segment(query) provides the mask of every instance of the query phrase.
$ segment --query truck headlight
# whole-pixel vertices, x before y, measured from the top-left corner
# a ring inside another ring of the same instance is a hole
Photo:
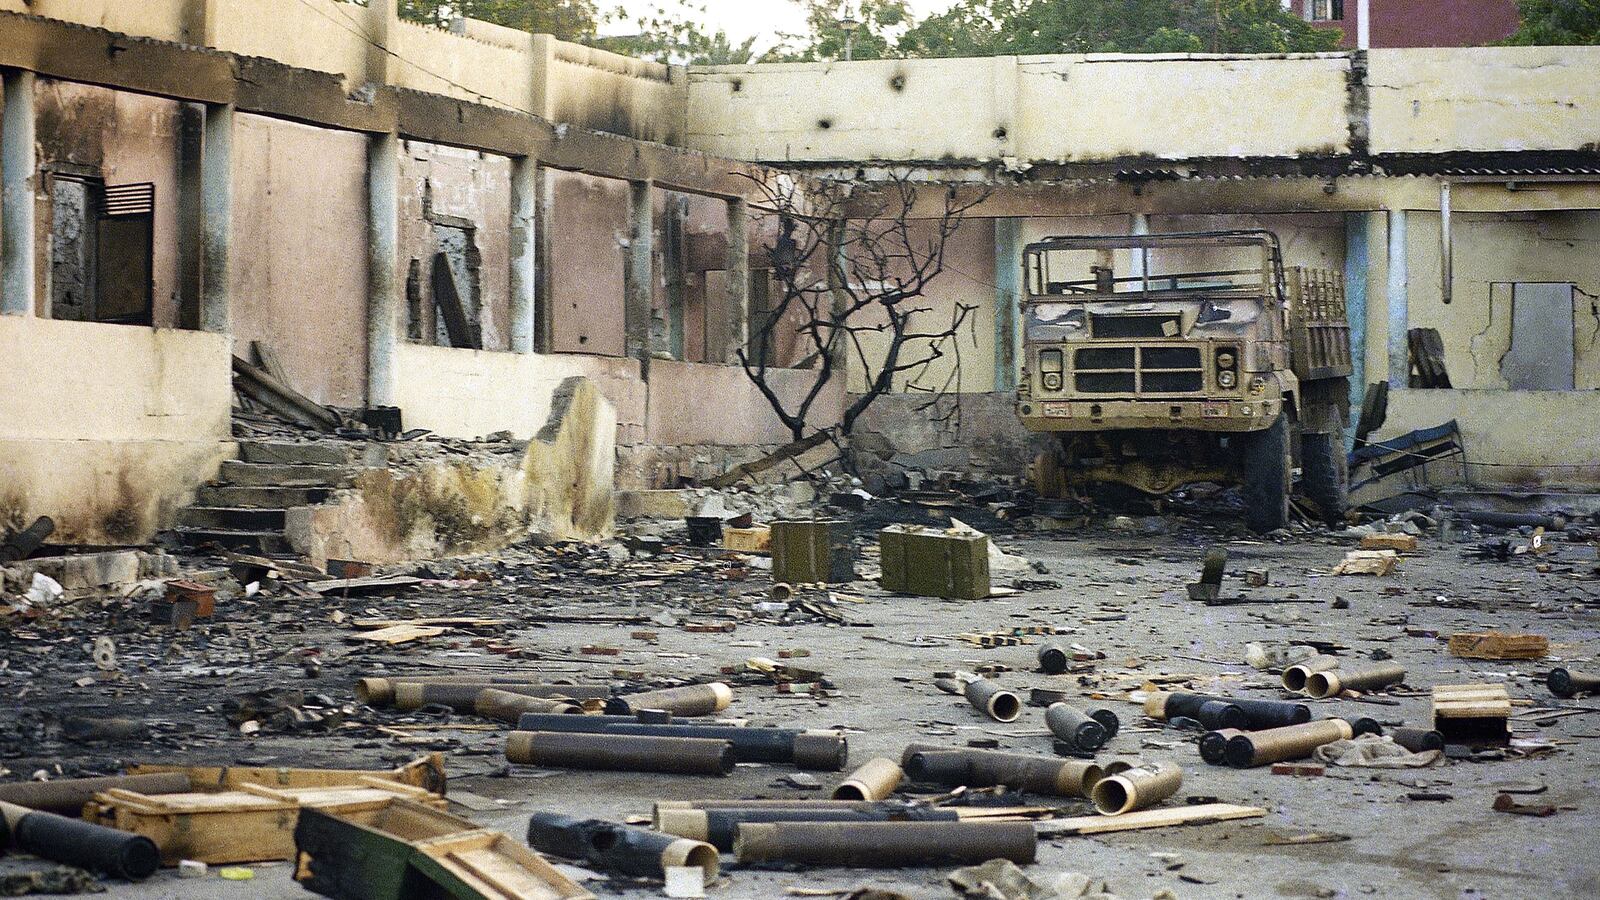
[[[1235,387],[1237,383],[1237,377],[1234,371],[1228,370],[1224,370],[1219,373],[1217,379],[1218,386],[1224,389],[1231,389]]]
[[[1062,350],[1041,350],[1038,357],[1041,376],[1041,384],[1046,391],[1058,391],[1062,389],[1064,382],[1064,355]]]

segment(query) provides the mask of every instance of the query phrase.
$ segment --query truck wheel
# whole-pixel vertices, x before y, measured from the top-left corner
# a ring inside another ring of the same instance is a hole
[[[1348,462],[1342,447],[1341,434],[1314,434],[1302,434],[1302,471],[1304,491],[1307,497],[1317,505],[1329,527],[1337,527],[1342,523],[1348,502]]]
[[[1282,414],[1266,430],[1243,435],[1241,460],[1243,473],[1243,493],[1246,523],[1254,532],[1268,532],[1287,527],[1289,520],[1289,505],[1291,478],[1291,457],[1287,416]]]

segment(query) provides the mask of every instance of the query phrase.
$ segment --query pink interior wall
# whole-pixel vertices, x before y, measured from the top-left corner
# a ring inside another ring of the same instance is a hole
[[[294,388],[318,402],[342,406],[364,406],[366,386],[367,192],[366,188],[366,137],[239,113],[234,135],[234,197],[232,273],[232,320],[239,353],[247,352],[249,340],[264,340],[278,355]]]
[[[96,169],[108,186],[151,181],[155,190],[154,242],[152,265],[154,325],[174,328],[178,323],[180,300],[177,260],[180,104],[176,101],[41,77],[36,86],[37,119],[36,132],[41,168],[59,162]],[[48,241],[49,198],[44,192],[40,225],[42,232],[36,266],[44,278],[49,271],[50,249]],[[45,314],[50,291],[42,289],[38,295],[38,313]],[[49,191],[42,180],[38,190]]]
[[[555,203],[550,218],[552,349],[557,352],[588,353],[615,356],[624,355],[624,257],[629,229],[629,187],[626,182],[557,171],[553,176]]]
[[[430,214],[468,220],[474,225],[473,236],[481,260],[478,275],[482,350],[507,350],[510,346],[510,277],[509,260],[510,160],[504,157],[407,140],[401,156],[400,227],[402,278],[412,257],[420,262],[424,341],[432,344],[436,322],[428,274],[436,247]]]

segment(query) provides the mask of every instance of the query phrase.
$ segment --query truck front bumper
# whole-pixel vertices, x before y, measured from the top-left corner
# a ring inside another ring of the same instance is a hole
[[[1036,432],[1085,432],[1127,429],[1171,430],[1176,429],[1233,433],[1263,430],[1269,426],[1283,410],[1283,400],[1274,398],[1211,400],[1178,399],[1172,400],[1051,400],[1031,399],[1017,402],[1017,414],[1027,429]]]

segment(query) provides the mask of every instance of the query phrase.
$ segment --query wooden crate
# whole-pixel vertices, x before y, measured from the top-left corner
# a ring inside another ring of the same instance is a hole
[[[1433,687],[1433,729],[1443,736],[1446,743],[1469,745],[1505,745],[1509,740],[1510,734],[1508,721],[1511,711],[1510,699],[1503,684],[1468,684],[1464,685],[1442,685]]]
[[[1402,533],[1391,534],[1385,533],[1364,536],[1360,542],[1359,548],[1363,550],[1391,550],[1397,552],[1415,552],[1418,548],[1418,540],[1416,536]]]
[[[301,808],[315,808],[357,818],[376,813],[397,797],[442,809],[447,801],[423,789],[371,777],[352,785],[277,789],[247,783],[232,791],[154,795],[114,789],[98,794],[85,808],[85,818],[96,823],[149,837],[160,848],[163,862],[171,866],[187,858],[211,864],[224,864],[294,859],[293,831]]]
[[[1480,633],[1457,633],[1450,636],[1448,644],[1450,654],[1460,658],[1502,660],[1523,660],[1540,659],[1548,655],[1549,641],[1545,636],[1530,634],[1509,634],[1491,631]]]
[[[358,895],[363,900],[430,900],[442,896],[472,900],[592,900],[593,895],[567,878],[535,852],[499,832],[485,830],[464,819],[414,801],[397,799],[370,813],[355,817],[319,809],[304,809],[295,828],[296,880],[308,890],[341,899]]]
[[[772,540],[771,529],[765,525],[747,528],[723,527],[724,548],[732,551],[757,554],[766,554],[771,552]]]
[[[968,532],[956,533],[909,525],[885,527],[879,534],[881,581],[882,588],[895,592],[953,599],[981,599],[990,596],[991,586],[988,559],[990,539],[985,535]]]

